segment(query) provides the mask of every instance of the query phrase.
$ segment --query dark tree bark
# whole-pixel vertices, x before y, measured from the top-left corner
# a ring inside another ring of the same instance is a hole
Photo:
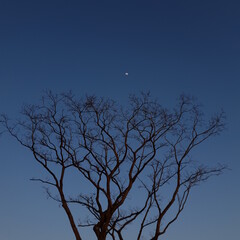
[[[211,137],[220,133],[224,127],[224,116],[222,112],[216,115],[206,122],[200,109],[192,98],[185,96],[180,96],[178,106],[171,111],[164,108],[147,94],[143,94],[139,97],[133,96],[129,97],[129,106],[125,108],[120,106],[113,101],[97,98],[93,96],[78,100],[71,93],[58,95],[48,92],[42,99],[40,105],[30,105],[23,108],[21,120],[13,122],[8,120],[7,116],[2,116],[1,123],[10,134],[21,144],[32,152],[35,159],[46,171],[46,177],[32,179],[48,186],[47,192],[50,197],[61,204],[67,216],[76,239],[80,240],[83,227],[92,227],[98,240],[113,239],[126,240],[126,228],[131,224],[136,224],[137,234],[135,239],[139,240],[151,230],[152,234],[149,240],[157,240],[180,215],[184,208],[192,188],[214,175],[219,175],[226,167],[220,166],[210,168],[194,161],[190,154],[193,149]],[[79,177],[79,183],[73,182],[76,189],[76,196],[70,196],[66,192],[65,185],[66,177],[77,173]],[[71,206],[75,204],[82,209],[82,213],[79,224],[76,224]],[[134,197],[141,190],[141,198]]]

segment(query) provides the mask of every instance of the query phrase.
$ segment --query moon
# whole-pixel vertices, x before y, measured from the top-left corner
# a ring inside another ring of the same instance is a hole
[[[125,72],[125,76],[128,76],[130,74],[127,72]]]

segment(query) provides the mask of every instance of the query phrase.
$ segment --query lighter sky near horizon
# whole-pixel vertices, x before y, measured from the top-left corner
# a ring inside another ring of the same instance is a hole
[[[202,104],[207,116],[223,108],[227,116],[227,128],[222,134],[206,143],[196,154],[197,158],[212,165],[219,163],[227,164],[231,170],[218,177],[212,179],[193,190],[185,210],[162,239],[175,240],[216,240],[237,239],[239,234],[240,196],[240,164],[239,157],[240,111],[239,107],[240,99],[240,1],[215,1],[198,1],[159,1],[101,1],[51,0],[33,1],[1,0],[0,5],[0,113],[6,113],[11,117],[17,117],[23,103],[37,103],[45,89],[49,89],[56,93],[71,90],[77,95],[94,94],[98,96],[110,97],[121,103],[126,103],[129,94],[147,90],[165,106],[174,106],[177,98],[182,92],[195,96]],[[63,240],[74,238],[64,212],[56,203],[47,198],[41,185],[30,181],[30,177],[36,177],[42,172],[30,153],[17,144],[13,139],[4,134],[0,136],[0,186],[1,190],[0,207],[0,239],[13,240],[50,240],[54,239]]]

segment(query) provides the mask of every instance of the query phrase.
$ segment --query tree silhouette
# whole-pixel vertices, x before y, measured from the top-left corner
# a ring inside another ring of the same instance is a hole
[[[139,96],[130,96],[127,108],[117,104],[113,100],[88,96],[82,99],[76,99],[71,93],[56,95],[48,91],[43,97],[39,105],[32,105],[24,106],[21,119],[14,122],[9,120],[6,116],[2,116],[1,121],[7,131],[22,145],[31,151],[35,159],[46,172],[47,176],[31,179],[40,182],[47,186],[47,192],[50,197],[61,204],[66,213],[76,240],[80,240],[85,227],[92,227],[94,234],[98,240],[113,239],[127,239],[126,229],[130,224],[134,224],[137,240],[147,236],[148,240],[157,240],[178,217],[184,208],[192,188],[212,176],[221,174],[225,166],[210,168],[194,161],[190,154],[194,148],[209,138],[220,133],[224,127],[224,116],[222,112],[211,118],[208,122],[204,120],[203,115],[199,107],[192,98],[185,96],[180,96],[177,106],[171,111],[164,108],[148,94],[143,94]],[[64,187],[66,176],[73,174],[79,174],[79,182],[74,182],[75,194],[68,196]],[[79,218],[79,224],[74,218],[71,205],[78,205],[83,213]],[[52,193],[54,188],[57,194]],[[84,214],[87,210],[88,214]]]

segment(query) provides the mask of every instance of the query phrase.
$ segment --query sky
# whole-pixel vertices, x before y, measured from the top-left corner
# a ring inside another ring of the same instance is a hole
[[[240,19],[239,14],[240,2],[231,0],[187,0],[183,1],[171,0],[167,1],[139,0],[118,1],[70,0],[26,1],[0,0],[0,113],[6,113],[13,118],[18,117],[21,107],[24,103],[37,103],[45,89],[50,89],[56,93],[71,90],[77,95],[93,94],[113,98],[121,103],[125,103],[129,94],[147,90],[165,106],[172,106],[181,93],[191,94],[200,101],[206,114],[214,113],[223,108],[227,116],[227,128],[221,135],[205,144],[203,150],[198,152],[198,157],[204,159],[212,164],[219,163],[227,164],[230,169],[219,177],[211,179],[206,183],[193,190],[186,209],[162,239],[175,240],[200,240],[205,239],[216,240],[237,239],[239,234],[240,194],[240,166],[239,155],[240,111],[239,107],[240,99]],[[0,239],[13,240],[17,239],[52,240],[74,239],[68,222],[62,209],[54,202],[47,198],[41,185],[28,180],[42,172],[39,166],[35,163],[31,153],[21,147],[11,138],[5,134],[0,136],[0,187],[1,191],[0,206]]]

